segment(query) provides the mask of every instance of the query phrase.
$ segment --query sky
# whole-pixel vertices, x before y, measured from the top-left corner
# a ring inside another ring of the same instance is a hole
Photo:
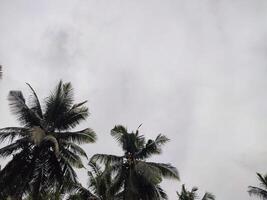
[[[170,200],[176,200],[176,192],[184,182],[188,187],[199,186],[201,195],[205,190],[214,193],[218,200],[251,200],[247,192],[248,185],[258,185],[255,172],[267,173],[267,40],[267,0],[105,0],[45,0],[41,1],[31,0],[0,0],[0,63],[3,67],[3,78],[0,82],[0,127],[20,125],[9,111],[7,97],[9,90],[22,90],[25,96],[30,94],[25,82],[31,83],[41,99],[49,95],[60,79],[73,83],[76,101],[88,100],[91,115],[79,128],[92,127],[99,137],[97,143],[83,146],[90,156],[96,153],[107,153],[118,154],[123,153],[110,135],[110,130],[117,124],[122,124],[128,127],[129,131],[134,130],[143,122],[140,132],[148,138],[154,138],[160,133],[167,135],[171,140],[164,148],[162,155],[154,157],[152,161],[171,163],[179,170],[181,181],[164,181],[163,186],[168,193]],[[78,172],[81,182],[85,184],[87,179],[85,169]]]

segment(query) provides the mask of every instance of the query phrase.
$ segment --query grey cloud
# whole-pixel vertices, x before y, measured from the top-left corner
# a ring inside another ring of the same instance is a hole
[[[27,93],[27,88],[24,83],[29,82],[35,87],[41,97],[48,95],[58,80],[71,81],[74,85],[77,100],[87,99],[92,114],[88,121],[80,126],[89,126],[95,129],[98,134],[99,140],[96,144],[85,146],[90,156],[96,152],[121,153],[109,134],[109,130],[116,124],[120,123],[134,129],[143,122],[141,130],[150,138],[159,133],[167,134],[172,140],[166,147],[162,156],[157,156],[155,160],[174,163],[178,168],[183,181],[190,186],[195,185],[216,195],[218,199],[249,199],[246,189],[248,185],[257,184],[255,172],[265,172],[266,126],[267,101],[266,62],[267,3],[263,0],[238,0],[234,1],[224,0],[185,0],[109,1],[92,0],[88,1],[33,1],[11,1],[3,0],[0,4],[0,64],[5,66],[3,79],[0,83],[0,113],[0,127],[18,124],[9,111],[6,97],[10,89],[21,89]],[[170,195],[170,199],[175,199],[175,190],[179,189],[180,183],[165,181],[164,185]],[[84,171],[79,172],[82,183],[86,182]]]

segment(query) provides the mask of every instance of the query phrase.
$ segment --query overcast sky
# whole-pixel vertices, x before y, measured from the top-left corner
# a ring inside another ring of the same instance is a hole
[[[267,0],[261,0],[87,0],[46,0],[42,1],[30,0],[0,0],[0,62],[4,69],[3,79],[0,83],[0,127],[19,125],[8,109],[7,95],[9,90],[22,90],[26,96],[30,93],[24,82],[28,82],[34,87],[41,98],[47,97],[60,79],[73,82],[77,101],[88,99],[91,116],[80,128],[89,126],[97,132],[98,140],[96,144],[84,146],[90,156],[95,153],[108,153],[121,154],[120,150],[109,134],[110,129],[116,124],[126,125],[130,130],[134,130],[143,122],[141,130],[146,136],[154,138],[159,132],[167,135],[172,141],[164,147],[163,155],[155,157],[154,161],[170,162],[178,168],[181,176],[181,182],[167,181],[163,184],[171,200],[175,200],[176,196],[175,191],[179,190],[182,182],[190,186],[200,186],[201,192],[209,191],[215,194],[218,200],[240,200],[251,199],[246,192],[248,185],[257,185],[255,172],[267,173],[267,13]],[[86,184],[86,172],[80,171],[80,180]]]

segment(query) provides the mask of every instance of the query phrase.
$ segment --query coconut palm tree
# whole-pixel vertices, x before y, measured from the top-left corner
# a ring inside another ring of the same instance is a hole
[[[198,188],[196,187],[194,187],[190,190],[192,191],[189,191],[186,189],[184,183],[182,186],[181,193],[177,192],[178,198],[180,200],[194,200],[199,199],[198,195],[197,194]],[[200,199],[203,200],[215,200],[215,196],[213,194],[206,192],[202,198]]]
[[[145,161],[153,155],[161,153],[161,146],[170,140],[166,136],[159,134],[155,140],[151,140],[146,141],[143,135],[140,135],[138,129],[134,132],[129,133],[125,127],[121,125],[117,125],[111,130],[111,134],[121,146],[124,153],[122,156],[118,156],[105,154],[95,154],[91,159],[92,162],[98,162],[110,166],[110,170],[114,173],[114,182],[109,191],[117,191],[121,188],[123,188],[122,194],[124,200],[148,200],[167,199],[167,196],[159,185],[163,178],[173,178],[179,180],[179,177],[177,169],[169,164],[151,162]]]
[[[35,90],[28,84],[32,94],[30,98],[29,104],[27,104],[21,91],[10,91],[8,98],[11,110],[16,116],[21,125],[20,127],[8,127],[0,129],[0,141],[8,140],[9,144],[0,149],[0,157],[7,157],[13,155],[12,159],[8,163],[3,169],[0,174],[0,178],[3,184],[0,184],[0,190],[3,192],[9,190],[13,199],[21,199],[23,194],[28,193],[32,194],[33,200],[42,199],[40,194],[58,191],[60,191],[65,179],[72,185],[77,182],[77,175],[72,167],[80,168],[84,167],[81,160],[81,156],[87,158],[85,151],[79,145],[85,143],[95,142],[96,136],[93,130],[88,128],[78,131],[70,131],[89,116],[88,109],[85,105],[86,101],[74,105],[73,90],[71,83],[64,83],[60,81],[53,92],[44,100],[44,107],[42,107]],[[68,186],[64,185],[65,189]]]
[[[257,177],[260,182],[260,186],[262,187],[249,186],[249,190],[248,191],[249,195],[256,196],[263,199],[267,199],[267,175],[262,175],[259,173],[257,173]]]

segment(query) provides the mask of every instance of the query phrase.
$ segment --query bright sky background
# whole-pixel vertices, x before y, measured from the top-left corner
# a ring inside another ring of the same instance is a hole
[[[267,173],[267,11],[267,0],[261,0],[85,0],[45,0],[41,1],[31,0],[0,0],[0,63],[4,69],[3,79],[0,83],[0,127],[19,125],[10,113],[7,100],[8,90],[22,90],[26,96],[30,93],[24,82],[28,82],[34,87],[41,98],[47,97],[60,79],[73,82],[77,101],[88,99],[91,116],[80,128],[89,126],[98,133],[97,144],[84,146],[90,156],[95,153],[122,153],[109,134],[110,129],[116,124],[126,125],[130,130],[134,130],[143,122],[141,130],[146,136],[154,138],[159,133],[166,134],[172,141],[164,147],[163,155],[155,157],[154,161],[170,162],[178,168],[182,182],[166,181],[163,185],[172,200],[176,199],[175,191],[180,189],[181,184],[185,182],[188,187],[197,186],[201,188],[201,192],[209,191],[215,194],[218,200],[241,200],[250,199],[246,191],[248,185],[257,185],[256,172]],[[79,171],[80,179],[85,184],[87,178],[84,171]]]

